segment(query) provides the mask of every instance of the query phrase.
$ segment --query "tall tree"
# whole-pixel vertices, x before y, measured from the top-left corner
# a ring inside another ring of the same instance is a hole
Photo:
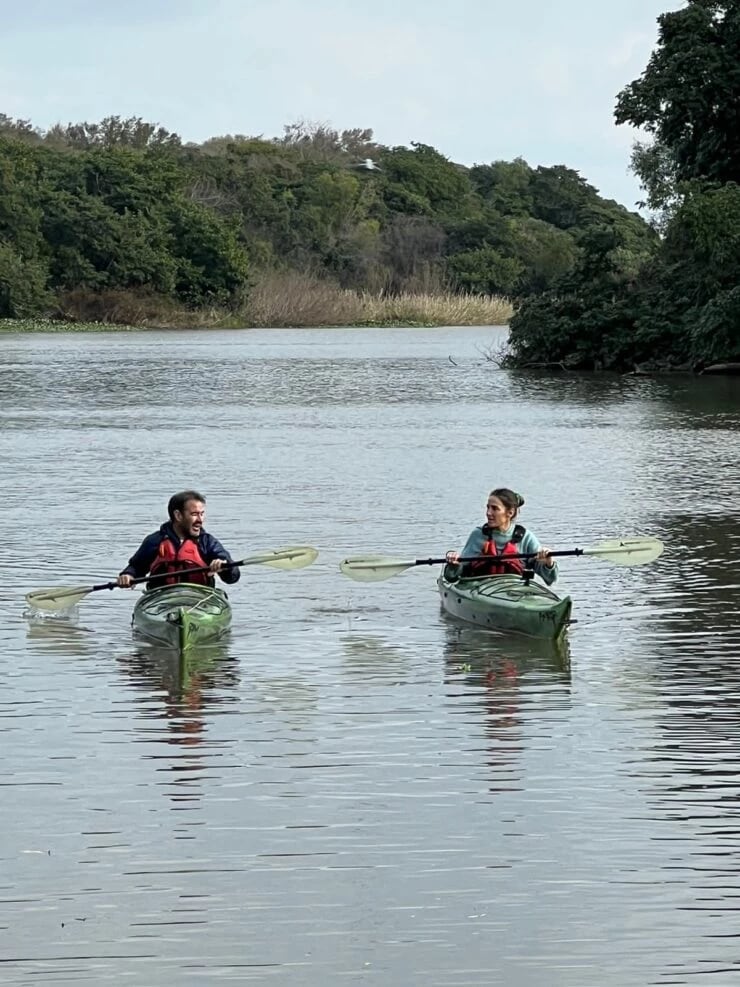
[[[647,191],[650,205],[660,206],[669,201],[678,184],[697,179],[721,183],[740,182],[740,0],[689,0],[686,8],[660,15],[658,42],[642,75],[622,90],[617,97],[615,118],[618,124],[629,124],[644,129],[652,138],[651,144],[637,148],[633,163]]]

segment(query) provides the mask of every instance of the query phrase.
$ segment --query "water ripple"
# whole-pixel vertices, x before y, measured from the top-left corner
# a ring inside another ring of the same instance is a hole
[[[206,980],[291,984],[365,983],[579,987],[733,982],[738,972],[731,921],[738,907],[737,732],[740,721],[739,517],[738,512],[740,397],[736,381],[505,373],[485,362],[480,352],[500,330],[359,330],[4,337],[0,392],[0,449],[6,483],[5,579],[0,589],[0,669],[5,801],[0,866],[0,982],[198,984]],[[562,561],[560,586],[573,595],[576,621],[562,646],[496,636],[442,617],[431,569],[417,568],[383,584],[353,584],[338,575],[338,559],[369,550],[422,559],[460,546],[481,514],[487,490],[503,482],[525,492],[525,520],[552,546],[575,547],[624,532],[662,537],[667,551],[653,566],[621,569],[590,557]],[[304,541],[322,552],[312,568],[292,573],[251,569],[233,589],[234,631],[222,645],[188,663],[134,643],[130,635],[131,592],[92,593],[64,620],[28,616],[22,595],[37,586],[101,583],[118,571],[142,536],[158,524],[171,489],[192,484],[206,489],[210,527],[237,554]]]

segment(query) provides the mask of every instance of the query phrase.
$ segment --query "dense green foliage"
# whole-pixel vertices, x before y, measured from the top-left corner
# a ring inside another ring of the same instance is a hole
[[[0,114],[0,316],[28,316],[65,307],[65,299],[120,297],[121,292],[147,294],[189,308],[216,306],[238,309],[261,272],[289,270],[328,280],[344,288],[375,293],[450,291],[521,298],[547,290],[581,263],[585,243],[605,223],[621,233],[626,267],[650,251],[655,235],[639,216],[600,196],[578,173],[563,166],[532,168],[522,160],[463,168],[429,146],[381,147],[367,130],[334,131],[325,127],[291,126],[276,140],[229,135],[188,146],[175,134],[136,118],[57,126],[46,132]],[[87,307],[97,319],[100,306]]]
[[[645,189],[648,206],[660,211],[655,224],[661,239],[642,258],[617,224],[607,218],[600,236],[579,239],[583,253],[573,268],[537,296],[523,302],[512,321],[510,364],[560,363],[575,367],[625,370],[641,364],[664,369],[685,368],[698,369],[713,362],[740,362],[740,0],[688,0],[688,7],[659,17],[659,41],[642,76],[623,90],[617,98],[616,121],[644,128],[651,140],[635,147],[632,164]]]

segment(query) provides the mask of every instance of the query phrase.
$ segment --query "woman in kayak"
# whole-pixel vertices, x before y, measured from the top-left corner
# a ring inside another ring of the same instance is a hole
[[[557,564],[550,554],[550,550],[542,546],[535,535],[516,522],[519,510],[524,504],[524,498],[508,488],[497,488],[490,493],[486,507],[486,524],[473,529],[461,553],[453,551],[447,553],[447,563],[457,563],[460,558],[480,556],[480,561],[465,564],[464,574],[468,576],[506,574],[521,574],[527,567],[532,568],[548,586],[556,581],[558,573]],[[517,559],[516,555],[532,555],[532,560]]]

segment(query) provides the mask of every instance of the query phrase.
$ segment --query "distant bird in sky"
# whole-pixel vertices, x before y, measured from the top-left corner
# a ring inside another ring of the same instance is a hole
[[[351,165],[350,167],[360,170],[375,171],[379,172],[383,170],[370,158],[366,158],[361,162]]]

